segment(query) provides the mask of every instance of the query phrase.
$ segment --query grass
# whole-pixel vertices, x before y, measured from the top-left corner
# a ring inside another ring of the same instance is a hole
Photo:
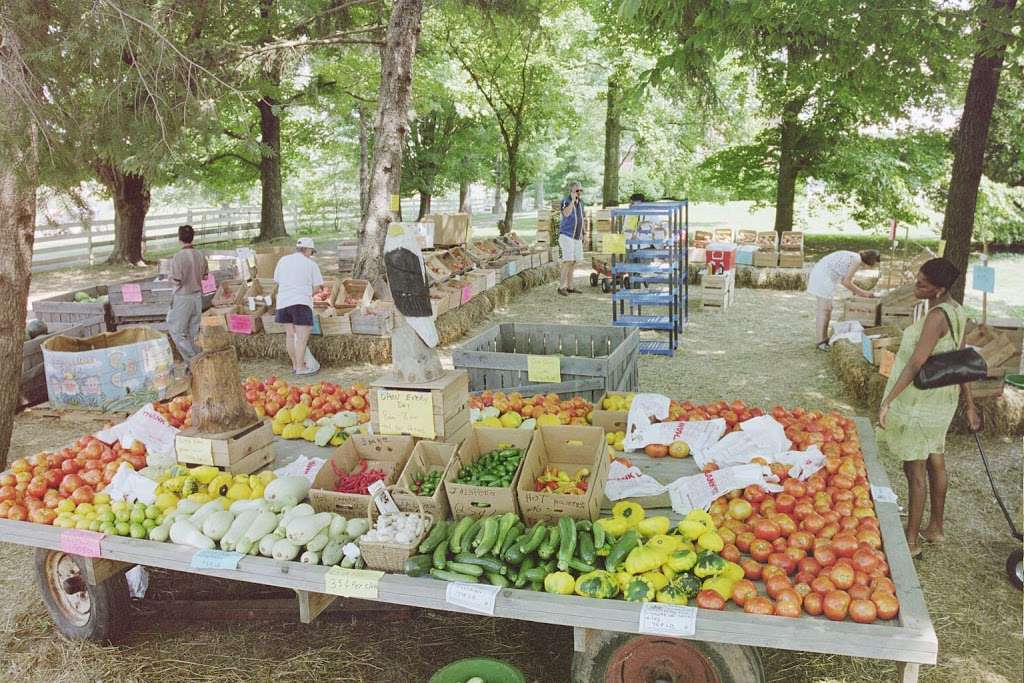
[[[189,681],[305,681],[313,677],[343,681],[424,680],[442,665],[465,656],[492,656],[516,664],[531,681],[569,681],[573,635],[569,629],[523,622],[422,611],[405,621],[389,613],[328,613],[312,626],[299,625],[296,618],[224,622],[182,609],[180,601],[217,598],[251,601],[269,594],[264,587],[154,571],[148,599],[134,606],[129,627],[114,647],[67,642],[56,635],[39,597],[25,579],[33,573],[29,549],[4,545],[0,555],[0,592],[9,597],[0,607],[0,649],[5,655],[4,679],[9,681],[154,680],[170,683]],[[994,502],[985,476],[965,436],[950,437],[947,458],[951,486],[947,507],[947,542],[929,547],[916,565],[939,640],[939,665],[922,667],[921,680],[928,682],[986,681],[995,683],[1024,680],[1020,595],[1005,580],[1001,567],[1015,544]],[[848,398],[812,344],[813,305],[803,293],[740,289],[735,306],[720,314],[693,309],[675,358],[640,357],[640,386],[645,390],[697,401],[740,398],[761,405],[799,405],[863,414],[865,409]],[[554,283],[537,288],[502,308],[467,334],[476,334],[499,320],[540,321],[568,324],[609,324],[609,299],[587,285],[581,269],[576,284],[584,293],[568,301],[556,295]],[[776,650],[763,650],[769,681],[801,683],[894,679],[895,665],[886,662]],[[57,446],[101,425],[21,415],[16,422],[12,454],[20,455]],[[985,440],[1001,491],[1020,520],[1022,476],[1019,439]],[[323,371],[322,377],[347,383],[369,380],[381,372],[380,366],[364,365]],[[895,491],[905,501],[906,489],[899,462],[883,451],[883,461]],[[242,362],[243,373],[265,376],[285,369],[280,361]],[[450,363],[451,347],[441,349],[444,362]]]

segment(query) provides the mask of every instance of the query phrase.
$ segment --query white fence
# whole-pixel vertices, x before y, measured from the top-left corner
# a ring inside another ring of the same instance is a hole
[[[260,208],[256,206],[235,207],[197,208],[178,213],[150,214],[146,218],[143,236],[145,251],[150,252],[173,249],[176,244],[178,225],[192,224],[196,231],[196,244],[255,238],[259,231]],[[114,242],[114,219],[110,218],[87,223],[75,222],[37,226],[33,254],[32,271],[41,271],[100,263],[112,253]],[[293,234],[299,227],[333,230],[344,236],[354,237],[359,215],[353,212],[328,209],[314,214],[302,213],[297,206],[285,209],[285,223],[288,231]],[[430,211],[439,213],[456,211],[458,198],[434,198]],[[418,198],[402,199],[402,216],[416,218],[419,206]],[[490,202],[482,197],[472,203],[473,213],[486,213],[490,211]]]

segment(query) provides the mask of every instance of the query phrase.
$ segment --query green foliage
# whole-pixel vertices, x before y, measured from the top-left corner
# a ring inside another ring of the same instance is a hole
[[[983,176],[979,190],[979,197],[975,220],[974,241],[986,240],[994,243],[1019,245],[1024,243],[1024,187],[1011,187],[991,180]]]

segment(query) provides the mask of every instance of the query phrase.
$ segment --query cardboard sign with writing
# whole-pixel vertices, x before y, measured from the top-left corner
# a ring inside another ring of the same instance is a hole
[[[204,549],[196,552],[192,557],[190,563],[190,567],[198,569],[222,569],[233,570],[237,569],[238,564],[243,555],[236,552],[227,552],[218,550]]]
[[[469,285],[462,288],[461,295],[461,303],[464,304],[468,303],[473,297],[473,286]]]
[[[228,317],[228,328],[230,332],[241,334],[253,334],[253,317],[248,315],[230,314]]]
[[[382,389],[377,392],[380,433],[387,435],[399,435],[406,434],[416,437],[432,439],[436,436],[434,420],[432,396],[430,392]]]
[[[994,293],[995,275],[995,271],[992,267],[980,265],[975,265],[972,270],[972,288],[977,291],[985,292],[990,294]]]
[[[209,273],[201,280],[202,294],[209,294],[215,292],[217,288],[216,279],[212,273]]]
[[[60,549],[65,553],[84,557],[101,558],[101,544],[104,534],[90,531],[74,529],[67,529],[60,534]]]
[[[392,194],[390,197],[390,211],[397,214],[400,210],[400,196],[396,194]]]
[[[671,636],[688,636],[694,634],[697,609],[692,607],[647,602],[642,604],[639,620],[639,632],[645,634]]]
[[[610,233],[602,235],[602,252],[610,254],[625,254],[625,234]]]
[[[493,615],[494,611],[496,598],[500,590],[500,586],[452,582],[447,584],[445,598],[447,603],[484,614]]]
[[[384,576],[384,571],[348,569],[333,565],[325,574],[325,593],[345,597],[376,600],[378,596],[378,590],[380,579]]]
[[[561,382],[560,367],[560,356],[532,355],[528,355],[527,359],[528,367],[528,380],[531,382],[557,383]]]
[[[125,303],[142,303],[143,300],[141,286],[136,283],[126,283],[121,286],[121,293]]]
[[[175,445],[178,461],[188,463],[208,465],[213,465],[212,443],[209,439],[197,437],[182,436],[178,435],[175,441]]]

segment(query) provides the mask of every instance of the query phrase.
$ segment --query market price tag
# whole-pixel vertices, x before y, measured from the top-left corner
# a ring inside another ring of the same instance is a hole
[[[871,491],[872,497],[875,502],[897,503],[898,499],[894,491],[889,487],[871,485]]]
[[[228,315],[228,328],[230,332],[241,334],[253,334],[253,316],[234,314]]]
[[[126,283],[121,286],[121,292],[124,303],[142,303],[143,300],[141,286],[137,283]]]
[[[326,593],[345,597],[376,600],[378,596],[378,590],[380,579],[384,576],[384,571],[348,569],[333,565],[325,574],[324,580]]]
[[[432,396],[430,392],[380,389],[377,394],[379,433],[386,435],[409,435],[422,438],[432,439],[436,437]]]
[[[400,196],[397,194],[391,194],[390,197],[390,211],[397,214],[400,210]]]
[[[211,467],[214,463],[212,451],[212,441],[206,438],[185,436],[178,435],[175,440],[175,449],[178,461],[193,464],[210,465]]]
[[[243,555],[236,552],[228,552],[210,549],[204,549],[196,552],[192,557],[190,563],[191,567],[197,569],[219,569],[236,570],[239,562]]]
[[[515,275],[518,271],[518,261],[509,261],[508,266],[510,275]]]
[[[468,285],[463,287],[461,293],[461,303],[464,304],[468,303],[473,297],[473,289],[472,285]]]
[[[972,289],[990,294],[994,293],[995,275],[995,269],[989,266],[979,265],[975,265],[972,270]]]
[[[212,273],[209,273],[201,280],[202,294],[209,294],[215,292],[217,288],[216,279]]]
[[[61,551],[69,554],[92,558],[101,558],[101,542],[104,537],[104,533],[73,529],[68,529],[61,533],[59,541]]]
[[[694,635],[697,609],[693,607],[671,605],[652,602],[644,602],[641,607],[638,632],[651,635],[661,635],[677,637]]]
[[[368,493],[373,499],[378,509],[381,514],[394,514],[400,511],[392,496],[386,489],[384,481],[378,480],[368,486]]]
[[[610,254],[625,254],[625,234],[610,233],[602,235],[602,252]]]
[[[528,381],[532,382],[557,383],[562,382],[560,371],[560,357],[555,355],[550,356],[544,355],[527,355],[528,371]]]
[[[872,339],[867,335],[862,335],[862,353],[867,362],[873,364],[874,360],[874,356]]]
[[[451,582],[447,584],[445,598],[447,603],[473,611],[493,616],[496,598],[500,590],[500,586]]]

